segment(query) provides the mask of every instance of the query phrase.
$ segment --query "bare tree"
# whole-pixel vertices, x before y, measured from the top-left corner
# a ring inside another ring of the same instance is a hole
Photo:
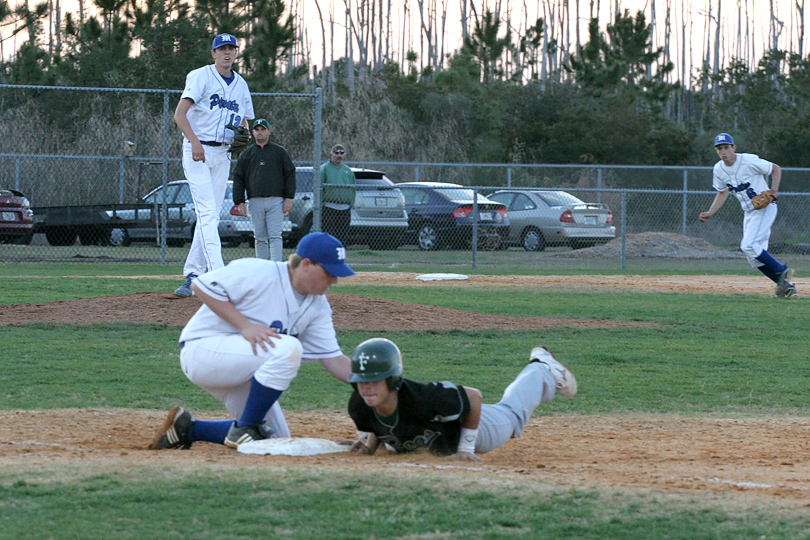
[[[774,0],[770,0],[769,7],[770,7],[769,28],[769,34],[771,45],[771,50],[775,51],[779,49],[778,42],[780,36],[784,28],[784,24],[778,17]]]
[[[804,41],[805,17],[805,12],[804,8],[805,4],[805,0],[795,0],[795,7],[798,20],[796,26],[798,29],[798,48],[797,53],[800,58],[804,57],[803,47]]]

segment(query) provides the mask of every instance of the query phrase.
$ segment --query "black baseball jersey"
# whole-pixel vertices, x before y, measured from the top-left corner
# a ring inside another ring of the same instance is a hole
[[[471,408],[468,397],[462,386],[458,386],[450,382],[421,383],[405,379],[398,393],[398,405],[396,413],[390,417],[382,417],[372,408],[367,406],[357,391],[353,392],[349,402],[349,413],[355,423],[358,430],[373,433],[384,443],[388,444],[399,453],[409,452],[425,446],[432,454],[449,455],[456,453],[459,439],[462,419],[470,412]]]

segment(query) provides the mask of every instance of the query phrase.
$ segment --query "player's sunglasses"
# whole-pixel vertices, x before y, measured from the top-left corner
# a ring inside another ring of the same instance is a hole
[[[339,154],[345,154],[345,151],[339,150],[335,151],[332,153]]]

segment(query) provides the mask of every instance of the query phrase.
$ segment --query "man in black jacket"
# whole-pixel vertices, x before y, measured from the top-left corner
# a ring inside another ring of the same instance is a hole
[[[234,212],[245,217],[249,209],[254,232],[256,257],[280,262],[282,258],[282,234],[283,218],[289,215],[296,189],[295,167],[287,151],[282,147],[269,141],[271,131],[267,119],[256,119],[252,131],[255,143],[240,154],[232,174],[233,188]],[[250,201],[246,208],[245,200]]]

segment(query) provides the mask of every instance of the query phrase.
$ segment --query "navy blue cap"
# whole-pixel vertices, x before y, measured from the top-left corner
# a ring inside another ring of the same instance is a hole
[[[300,256],[308,259],[321,265],[326,271],[334,276],[341,277],[346,277],[356,274],[345,262],[346,250],[342,243],[335,237],[327,233],[321,232],[306,234],[299,242],[296,249],[296,253]]]

